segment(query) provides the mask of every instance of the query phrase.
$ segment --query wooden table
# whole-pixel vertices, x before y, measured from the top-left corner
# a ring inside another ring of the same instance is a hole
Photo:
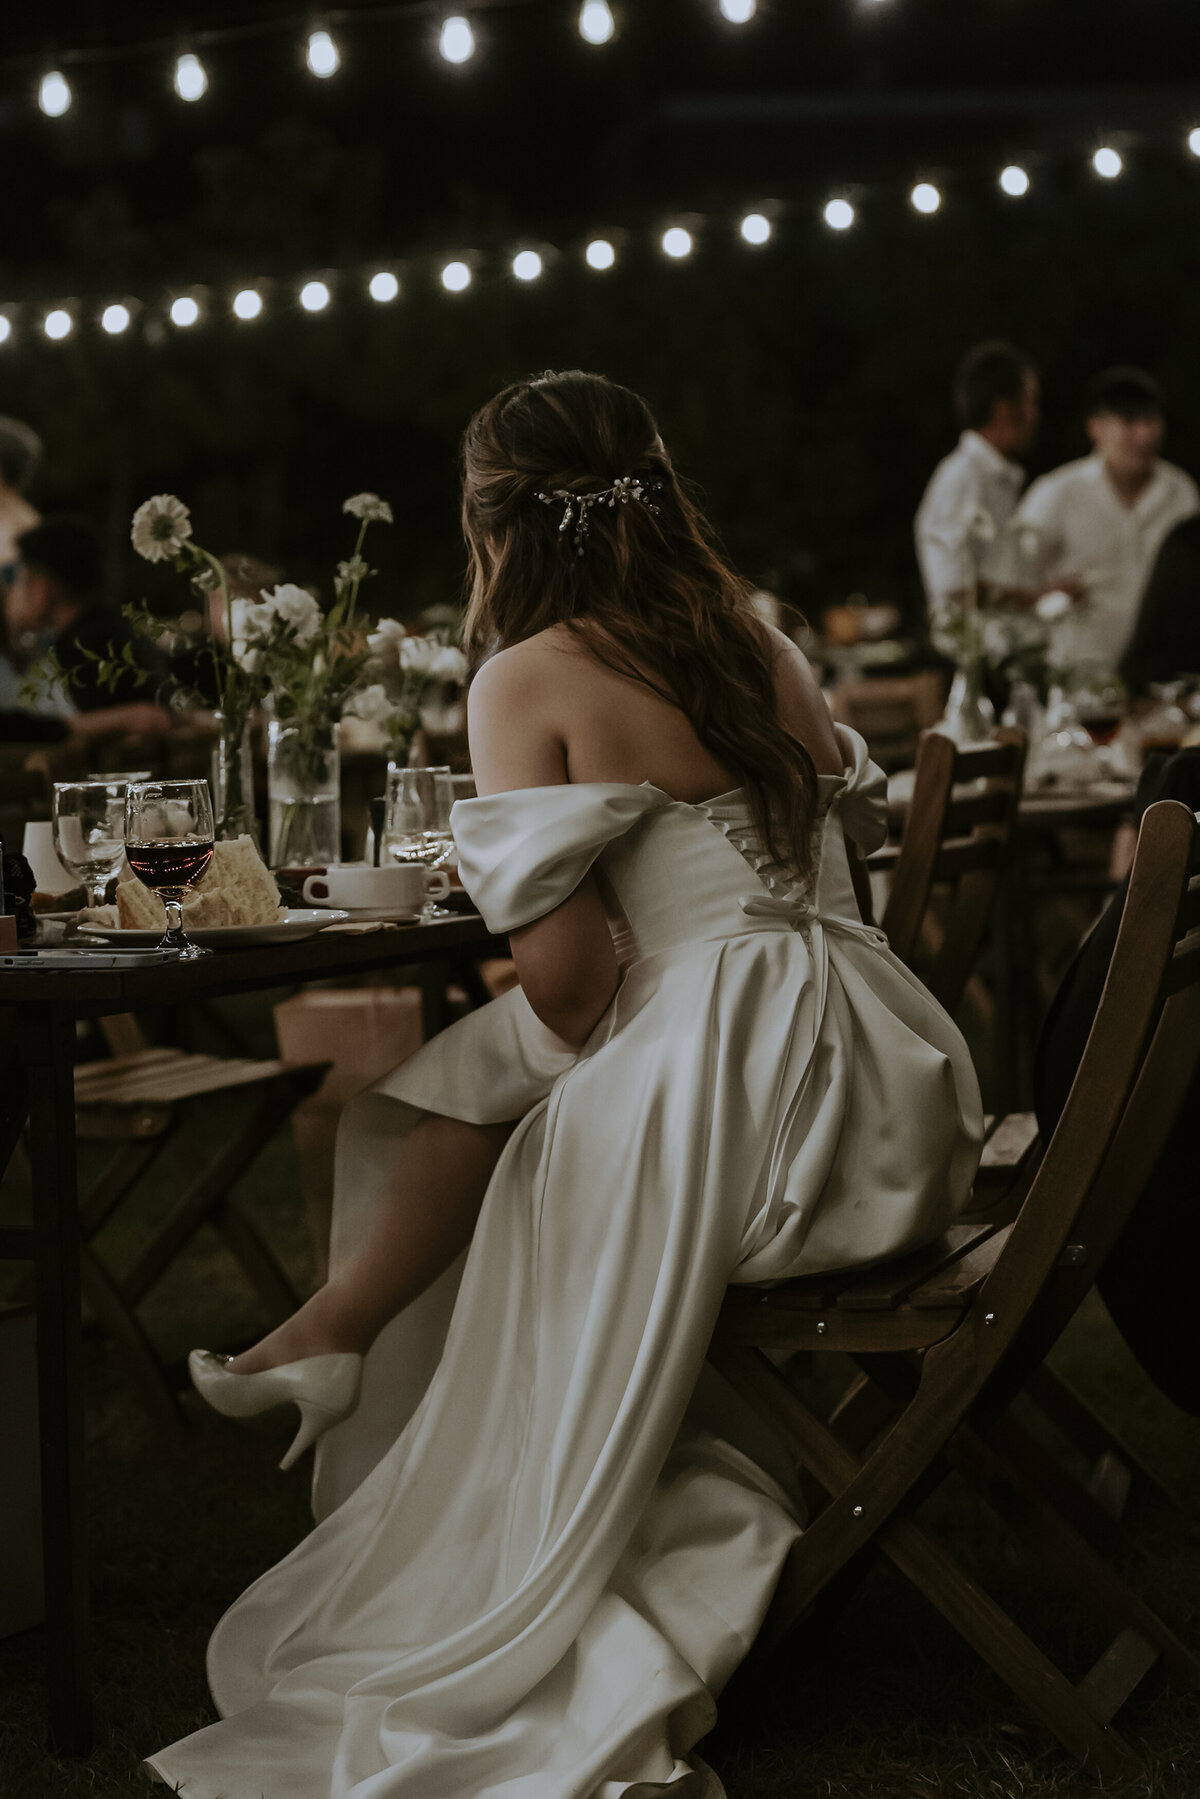
[[[300,943],[221,951],[199,959],[125,970],[0,970],[0,1006],[15,1013],[15,1055],[0,1093],[0,1171],[6,1165],[28,1118],[33,1207],[32,1227],[0,1230],[0,1259],[31,1259],[35,1269],[48,1700],[51,1743],[64,1754],[86,1754],[91,1745],[90,1610],[86,1539],[83,1368],[74,1088],[77,1020],[370,972],[408,963],[433,971],[458,953],[486,953],[494,943],[480,917],[472,915],[354,935],[326,931]],[[426,1030],[438,1024],[427,983]]]

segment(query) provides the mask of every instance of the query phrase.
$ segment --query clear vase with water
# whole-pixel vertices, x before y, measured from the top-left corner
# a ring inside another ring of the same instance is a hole
[[[335,726],[272,720],[268,729],[269,864],[273,868],[325,867],[340,860],[340,759]]]
[[[984,741],[993,735],[995,724],[995,712],[986,690],[982,655],[970,655],[961,660],[954,675],[946,705],[939,727],[957,743],[963,745]]]
[[[253,763],[250,720],[244,720],[240,729],[222,714],[216,713],[218,736],[212,752],[211,780],[216,840],[231,841],[248,834],[259,846],[259,831],[254,802]]]

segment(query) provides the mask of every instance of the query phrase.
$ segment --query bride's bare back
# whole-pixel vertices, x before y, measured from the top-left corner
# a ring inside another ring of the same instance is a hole
[[[527,785],[591,782],[651,783],[676,799],[695,804],[738,786],[739,776],[707,752],[683,712],[642,683],[622,675],[598,660],[568,628],[556,625],[498,654],[480,673],[472,690],[470,709],[472,755],[481,794]],[[781,632],[772,632],[775,686],[781,724],[807,748],[819,773],[840,773],[841,758],[827,708],[806,658]]]

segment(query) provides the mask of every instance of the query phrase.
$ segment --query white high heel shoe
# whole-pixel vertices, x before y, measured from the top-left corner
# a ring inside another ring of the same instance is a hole
[[[231,1371],[227,1363],[232,1359],[206,1350],[193,1350],[188,1357],[189,1374],[197,1391],[206,1402],[224,1416],[239,1418],[254,1416],[285,1403],[296,1403],[300,1412],[299,1432],[279,1465],[284,1472],[328,1429],[350,1414],[358,1403],[364,1358],[356,1353],[331,1353],[307,1358],[255,1373],[244,1374]]]

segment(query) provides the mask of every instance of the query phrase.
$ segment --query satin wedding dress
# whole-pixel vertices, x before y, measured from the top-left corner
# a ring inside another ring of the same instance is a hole
[[[455,1024],[351,1106],[339,1137],[333,1263],[368,1230],[389,1163],[423,1111],[484,1123],[521,1119],[498,1161],[468,1254],[382,1333],[367,1360],[361,1406],[318,1445],[314,1532],[229,1609],[211,1640],[208,1673],[221,1720],[151,1757],[151,1769],[192,1799],[720,1799],[721,1783],[691,1752],[715,1719],[714,1696],[750,1646],[799,1523],[785,1468],[702,1364],[724,1289],[894,1256],[941,1231],[968,1197],[983,1129],[978,1090],[966,1048],[950,1021],[856,912],[845,839],[873,848],[884,838],[884,783],[858,736],[841,730],[846,773],[820,781],[819,875],[808,893],[767,868],[740,792],[691,806],[649,785],[589,783],[511,792],[457,804],[453,821],[464,882],[493,930],[509,931],[552,910],[593,867],[614,912],[623,980],[612,1006],[578,1055],[548,1033],[518,989]]]

